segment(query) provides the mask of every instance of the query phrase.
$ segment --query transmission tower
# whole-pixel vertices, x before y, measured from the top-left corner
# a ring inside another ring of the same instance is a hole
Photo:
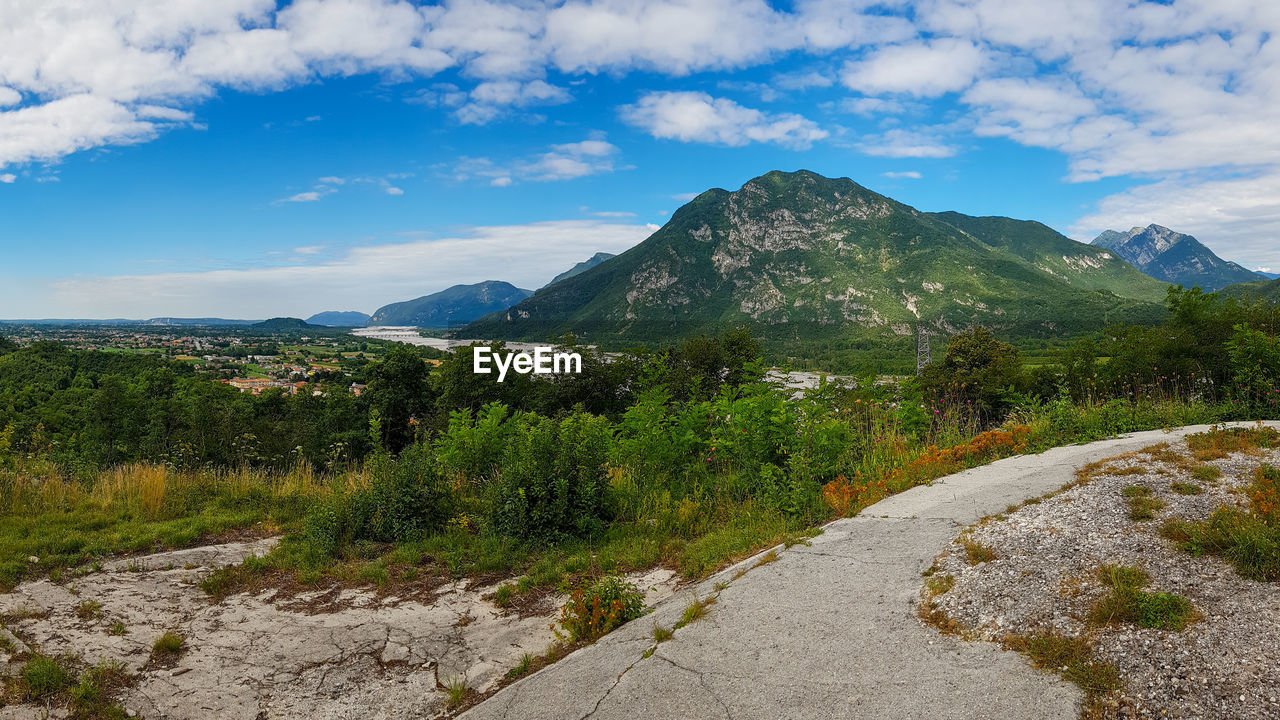
[[[931,363],[930,333],[925,325],[917,325],[917,376],[923,375],[924,369]]]

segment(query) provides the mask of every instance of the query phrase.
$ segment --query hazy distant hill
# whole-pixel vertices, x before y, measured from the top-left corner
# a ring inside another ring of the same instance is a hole
[[[317,330],[326,329],[321,326],[311,324],[299,318],[285,317],[278,317],[255,323],[249,326],[251,329],[277,332],[281,331],[302,330]]]
[[[616,257],[612,253],[598,252],[587,260],[578,263],[568,270],[554,277],[547,285],[553,284],[561,280],[578,275],[585,271],[590,269],[609,259]]]
[[[505,309],[529,297],[533,293],[501,281],[487,281],[471,285],[456,285],[439,292],[407,301],[387,305],[377,310],[366,323],[371,326],[394,325],[441,328],[468,322],[492,312]]]
[[[954,213],[924,213],[844,179],[829,179],[808,171],[774,172],[749,181],[738,191],[708,190],[677,211],[667,224],[637,246],[611,260],[545,288],[510,309],[484,317],[462,331],[468,336],[542,339],[571,331],[593,340],[657,340],[747,323],[770,337],[829,338],[838,333],[848,336],[907,335],[919,324],[952,330],[979,323],[1013,332],[1044,335],[1099,328],[1109,321],[1158,318],[1167,286],[1148,277],[1110,251],[1070,240],[1039,223],[999,218],[976,218]]]
[[[251,325],[262,321],[251,320],[216,318],[186,318],[165,317],[161,318],[153,318],[143,321],[142,324],[151,325],[196,326],[243,325]],[[127,323],[132,321],[122,321]]]
[[[334,327],[357,327],[364,326],[369,319],[369,315],[356,311],[324,311],[316,314],[307,319],[306,322],[315,325]]]
[[[1153,223],[1145,228],[1135,227],[1124,233],[1110,230],[1105,231],[1092,241],[1094,245],[1111,249],[1140,270],[1156,279],[1189,287],[1197,286],[1207,291],[1214,291],[1235,283],[1259,281],[1265,277],[1234,262],[1223,260],[1192,236],[1177,232]]]

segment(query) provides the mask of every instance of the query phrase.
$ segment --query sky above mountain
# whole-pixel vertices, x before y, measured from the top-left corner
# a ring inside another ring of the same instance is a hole
[[[1102,230],[1159,224],[1194,235],[1220,256],[1253,268],[1280,266],[1280,4],[1266,1],[980,0],[792,0],[633,0],[411,3],[404,0],[102,0],[7,0],[0,13],[0,317],[305,316],[325,309],[364,310],[464,283],[495,279],[533,288],[598,251],[618,253],[643,239],[686,199],[709,187],[735,188],[770,169],[806,169],[855,181],[922,209],[1033,218],[1086,242]]]

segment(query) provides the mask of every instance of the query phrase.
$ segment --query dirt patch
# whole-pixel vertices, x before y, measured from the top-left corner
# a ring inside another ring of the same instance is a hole
[[[1195,456],[1183,441],[1090,466],[1075,487],[972,528],[964,538],[992,549],[994,557],[971,565],[959,544],[938,560],[922,595],[922,616],[963,636],[1017,644],[1057,638],[1086,639],[1097,662],[1115,669],[1122,688],[1098,697],[1090,711],[1100,717],[1261,719],[1280,717],[1280,617],[1280,584],[1248,580],[1221,558],[1188,555],[1160,534],[1161,523],[1170,519],[1202,521],[1220,506],[1245,507],[1244,490],[1261,464],[1280,464],[1280,451],[1264,449],[1212,458]],[[1100,622],[1098,607],[1116,601],[1114,582],[1107,584],[1107,566],[1130,568],[1144,577],[1125,597],[1135,607],[1133,618],[1122,622]],[[1178,632],[1158,614],[1183,602],[1188,601],[1193,620]],[[1133,498],[1149,499],[1142,514],[1133,514]]]

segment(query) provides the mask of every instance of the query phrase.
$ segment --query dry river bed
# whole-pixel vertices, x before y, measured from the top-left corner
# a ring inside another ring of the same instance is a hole
[[[967,637],[999,641],[1013,635],[1052,634],[1091,640],[1096,656],[1116,667],[1124,686],[1094,710],[1104,717],[1257,719],[1280,719],[1280,585],[1243,578],[1228,561],[1212,556],[1191,556],[1159,533],[1166,519],[1204,520],[1219,506],[1249,506],[1244,490],[1261,464],[1280,466],[1280,450],[1261,450],[1209,462],[1222,471],[1218,481],[1206,482],[1191,475],[1186,441],[1178,440],[1163,448],[1121,456],[1088,473],[1088,479],[1061,493],[974,526],[936,562],[933,578],[954,578],[954,585],[931,599],[953,630]],[[1199,617],[1181,632],[1120,624],[1090,623],[1090,611],[1107,592],[1097,572],[1104,564],[1138,567],[1151,578],[1143,591],[1173,593],[1189,599]],[[1148,521],[1131,520],[1126,487],[1146,487],[1163,504]],[[961,543],[965,541],[994,552],[995,559],[975,563]],[[1172,489],[1175,482],[1202,487],[1202,494],[1180,494]],[[933,591],[923,590],[926,604]]]
[[[49,656],[74,655],[87,664],[118,660],[137,680],[117,698],[130,717],[187,719],[252,720],[259,718],[428,718],[445,714],[449,683],[461,680],[480,693],[492,688],[525,654],[541,655],[555,639],[551,627],[565,598],[553,595],[520,613],[500,609],[483,597],[497,586],[472,586],[466,578],[410,597],[381,596],[370,590],[331,588],[283,597],[276,590],[235,595],[213,603],[197,585],[211,570],[269,552],[275,539],[180,550],[116,562],[61,584],[43,580],[22,585],[0,598],[0,617],[5,618],[8,651],[0,648],[0,674],[20,671],[24,648]],[[676,575],[659,569],[629,578],[644,590],[649,605],[675,592]],[[61,717],[67,709],[28,704],[0,707],[0,719]],[[184,651],[168,663],[151,659],[153,643],[166,632],[184,636]]]

